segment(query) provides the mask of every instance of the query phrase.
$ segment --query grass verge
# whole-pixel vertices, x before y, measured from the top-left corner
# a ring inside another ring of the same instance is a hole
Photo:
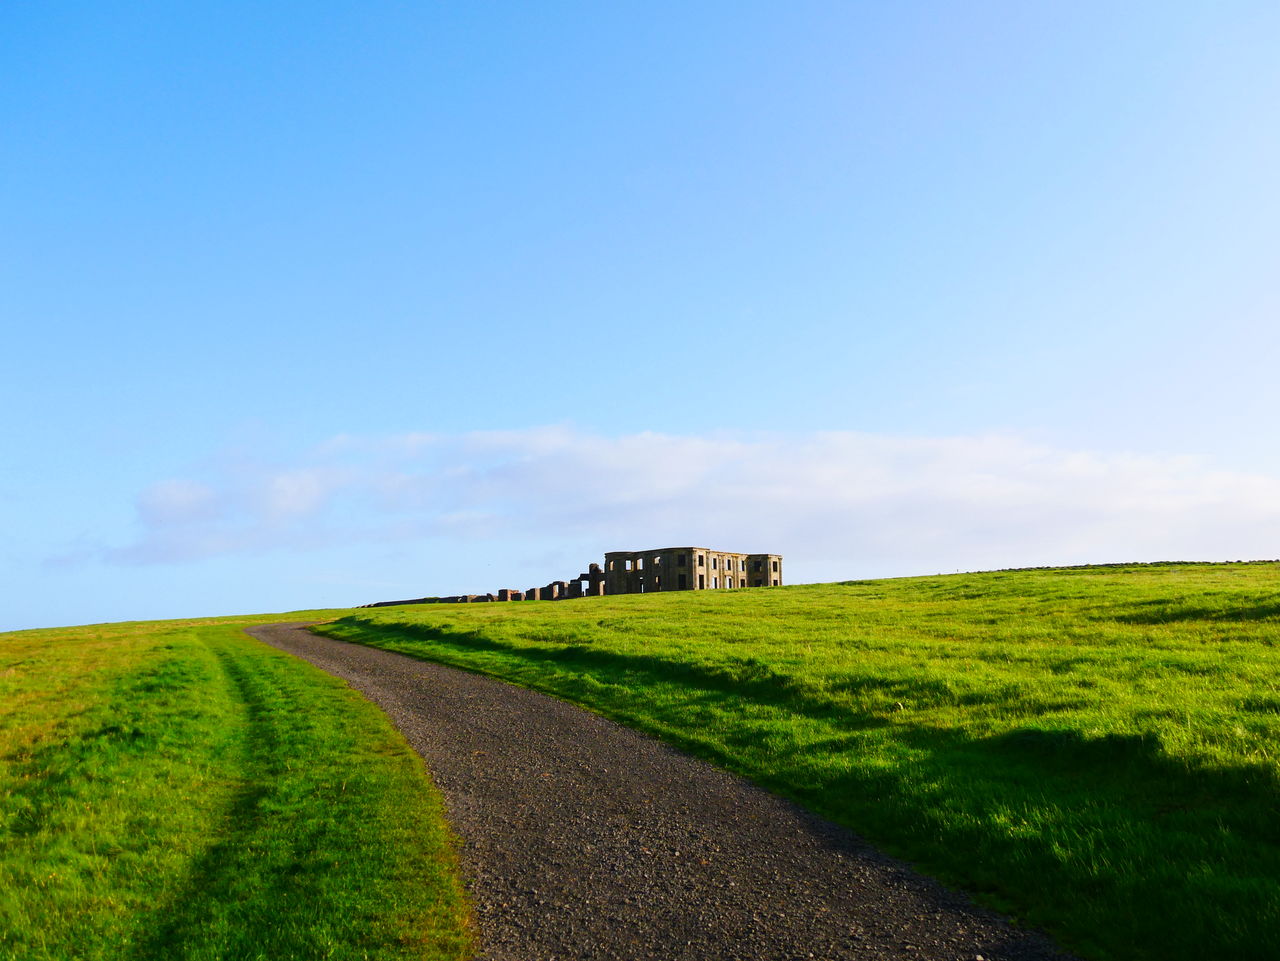
[[[360,611],[320,629],[333,636],[492,674],[578,702],[680,745],[806,804],[1095,959],[1270,959],[1280,956],[1280,565],[1148,565],[1144,566],[1011,572],[726,592],[656,594],[540,604],[437,605]]]
[[[263,617],[105,625],[0,634],[0,958],[11,959],[459,959],[471,954],[467,911],[441,806],[419,759],[381,713],[337,680],[242,634],[242,625],[332,615],[333,611]]]

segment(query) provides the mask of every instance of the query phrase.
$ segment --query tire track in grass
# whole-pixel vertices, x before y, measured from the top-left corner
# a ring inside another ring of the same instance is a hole
[[[243,778],[225,814],[219,840],[194,864],[183,890],[155,918],[156,932],[139,946],[135,956],[140,959],[220,957],[227,940],[236,941],[235,929],[253,929],[257,956],[292,956],[301,945],[290,943],[289,930],[272,923],[277,912],[272,902],[290,897],[286,878],[271,876],[279,873],[261,863],[259,856],[275,826],[268,824],[263,803],[277,791],[283,769],[279,757],[279,739],[268,708],[270,697],[265,688],[280,689],[266,673],[252,677],[223,646],[209,645],[244,714],[246,726],[239,755]]]
[[[245,724],[240,751],[241,783],[226,813],[217,839],[194,864],[182,891],[155,916],[154,933],[132,954],[137,961],[318,958],[460,958],[467,955],[468,934],[456,915],[462,910],[449,852],[436,852],[434,864],[418,865],[414,856],[424,854],[423,834],[411,828],[403,838],[387,837],[379,798],[360,794],[365,787],[388,787],[361,767],[355,751],[368,749],[369,724],[332,702],[350,697],[326,679],[319,698],[292,664],[255,645],[236,630],[229,638],[203,636],[242,708]],[[395,743],[374,745],[378,765],[395,752]],[[404,898],[414,868],[424,868],[415,892]],[[421,892],[434,892],[440,903],[423,905]],[[333,762],[343,755],[352,759],[348,772]],[[429,827],[430,811],[415,811]],[[421,783],[410,790],[429,790]]]
[[[459,961],[472,953],[468,913],[440,803],[419,759],[381,713],[334,678],[245,636],[240,628],[260,617],[94,625],[0,634],[0,958],[4,961],[169,961],[173,959],[360,959],[364,961]]]

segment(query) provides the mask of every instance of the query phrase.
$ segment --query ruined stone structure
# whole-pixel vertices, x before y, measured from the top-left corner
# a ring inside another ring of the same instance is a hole
[[[567,582],[567,591],[563,596],[570,598],[578,598],[586,596],[603,596],[606,592],[606,580],[599,564],[591,563],[586,573],[579,574],[577,578]]]
[[[679,547],[637,552],[610,552],[605,555],[606,593],[611,595],[663,591],[729,589],[782,585],[781,555],[732,553],[695,547]]]
[[[496,593],[424,598],[405,601],[378,602],[364,607],[390,606],[394,604],[506,602],[525,600],[556,600],[596,596],[690,590],[715,590],[778,586],[782,584],[782,556],[773,554],[746,554],[718,551],[696,547],[676,547],[634,552],[610,552],[605,554],[605,566],[591,562],[587,571],[568,581],[554,581],[543,587],[533,587],[525,591],[502,589]]]

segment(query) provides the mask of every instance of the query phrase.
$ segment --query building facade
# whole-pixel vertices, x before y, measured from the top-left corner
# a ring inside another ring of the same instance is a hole
[[[690,590],[736,589],[740,588],[778,586],[782,584],[782,556],[772,554],[747,554],[719,551],[697,547],[676,547],[633,552],[610,552],[605,554],[604,577],[604,592],[608,595]]]

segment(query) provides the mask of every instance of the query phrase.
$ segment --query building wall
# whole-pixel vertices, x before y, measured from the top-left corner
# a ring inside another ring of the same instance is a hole
[[[775,586],[781,584],[781,556],[764,554],[752,555],[693,547],[676,547],[634,552],[610,552],[605,554],[605,590],[609,594],[649,593],[654,591],[737,589],[748,586]]]
[[[748,555],[748,568],[747,572],[748,586],[757,587],[782,585],[782,559],[781,555],[763,554]]]

